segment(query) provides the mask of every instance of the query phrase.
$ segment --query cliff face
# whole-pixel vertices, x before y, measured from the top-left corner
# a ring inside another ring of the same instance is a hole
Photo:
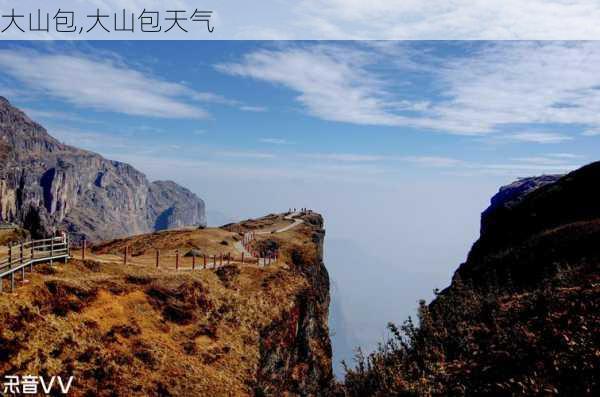
[[[490,206],[482,213],[481,222],[481,228],[480,232],[482,236],[487,234],[490,229],[496,229],[496,220],[501,217],[502,212],[511,210],[509,209],[516,205],[530,193],[546,185],[554,183],[562,177],[562,175],[545,175],[534,177],[522,178],[506,186],[501,187],[498,193],[491,198]]]
[[[461,264],[455,273],[451,284],[428,305],[423,302],[419,310],[420,326],[408,322],[400,329],[392,327],[393,339],[346,377],[346,387],[350,395],[395,395],[406,393],[421,395],[547,395],[590,396],[599,394],[600,352],[600,255],[600,163],[594,163],[561,177],[553,176],[521,180],[501,189],[483,214],[481,236],[473,246],[465,263]]]
[[[465,390],[470,393],[523,394],[596,395],[600,390],[597,374],[600,369],[597,353],[600,347],[597,331],[600,326],[600,199],[600,163],[594,163],[562,177],[553,176],[526,180],[520,187],[519,182],[501,190],[500,196],[511,190],[518,193],[507,200],[496,197],[482,216],[482,235],[474,245],[465,263],[456,271],[451,286],[440,294],[426,311],[426,318],[430,325],[426,332],[434,334],[433,340],[444,348],[443,360],[448,363],[444,390]]]
[[[591,164],[562,177],[548,177],[555,182],[547,181],[518,199],[503,205],[491,205],[484,213],[482,219],[482,233],[479,239],[473,246],[466,261],[457,271],[457,275],[465,281],[470,280],[475,286],[493,284],[501,287],[507,276],[512,284],[516,283],[533,285],[554,272],[552,262],[557,263],[569,256],[576,260],[591,255],[596,255],[596,250],[581,246],[580,250],[563,245],[572,239],[577,246],[584,244],[600,215],[600,188],[596,182],[600,176],[600,162]],[[531,259],[531,263],[524,262],[526,258]]]
[[[324,231],[322,218],[318,215],[308,215],[305,219],[313,228],[310,238],[312,250],[305,250],[295,247],[290,253],[292,270],[299,273],[308,283],[293,299],[293,304],[283,317],[275,321],[261,331],[260,346],[260,363],[257,377],[259,390],[266,395],[284,395],[288,393],[299,395],[327,395],[333,378],[331,360],[332,353],[328,327],[328,317],[330,298],[329,277],[323,262]]]
[[[77,260],[81,253],[75,251],[69,263],[52,266],[39,265],[34,274],[26,273],[29,283],[18,285],[15,294],[0,294],[0,372],[14,374],[66,374],[74,376],[73,396],[328,396],[331,392],[332,381],[331,348],[328,331],[329,278],[322,261],[323,225],[319,214],[301,215],[304,222],[285,232],[258,235],[253,248],[277,247],[280,259],[266,267],[256,265],[256,259],[245,257],[243,265],[236,245],[247,230],[288,226],[291,221],[275,215],[218,228],[169,231],[120,239],[98,245],[89,250],[84,261]],[[178,271],[175,265],[175,252],[184,253],[192,249],[207,255],[209,268],[204,270],[203,257],[198,257],[192,271],[192,258],[181,256]],[[216,269],[211,268],[215,257],[232,255],[235,260]],[[124,266],[119,258],[126,245],[130,250],[129,266]],[[155,267],[155,248],[160,248],[160,268]]]
[[[192,193],[172,182],[149,182],[145,176],[130,165],[105,159],[99,155],[62,144],[48,134],[43,127],[32,121],[21,111],[11,106],[6,99],[0,97],[0,154],[3,159],[0,171],[0,221],[16,223],[31,231],[34,236],[47,235],[59,227],[84,235],[91,240],[105,240],[121,236],[190,225],[205,225],[204,203]]]

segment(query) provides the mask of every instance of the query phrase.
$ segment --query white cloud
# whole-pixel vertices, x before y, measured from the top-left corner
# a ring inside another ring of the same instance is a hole
[[[260,50],[246,54],[240,63],[223,63],[216,66],[217,70],[236,76],[249,77],[282,85],[299,93],[297,100],[304,105],[310,114],[325,120],[347,122],[366,125],[399,125],[404,118],[387,110],[393,105],[382,81],[366,71],[365,67],[370,61],[365,53],[349,50],[329,45],[314,45],[303,47],[295,46],[280,50]]]
[[[171,118],[207,118],[209,113],[190,101],[214,101],[223,99],[210,93],[197,92],[183,85],[163,80],[108,59],[97,60],[81,55],[62,55],[20,50],[0,50],[0,65],[2,72],[19,80],[30,89],[58,98],[76,106],[140,116],[149,116]]]
[[[584,136],[600,136],[600,128],[594,128],[590,129],[586,129],[582,134]]]
[[[593,131],[600,128],[600,75],[595,71],[600,62],[600,44],[593,42],[500,42],[491,44],[478,44],[464,54],[451,56],[441,59],[426,49],[407,48],[406,43],[384,43],[283,45],[273,49],[262,49],[248,53],[240,61],[218,64],[217,69],[230,75],[248,77],[286,87],[297,93],[296,99],[311,115],[326,120],[356,124],[427,129],[462,135],[479,135],[509,131],[516,125],[545,125],[550,124],[584,126]],[[429,76],[434,94],[414,99],[414,93],[408,96],[408,88],[414,83],[402,73],[416,70]],[[522,141],[563,141],[568,138],[556,136],[537,137],[528,134],[520,136]],[[389,68],[397,68],[390,75]]]
[[[23,112],[27,113],[27,116],[34,120],[38,120],[42,119],[49,120],[59,120],[75,122],[80,123],[99,123],[99,121],[79,116],[75,114],[70,113],[61,111],[48,110],[44,110],[28,108],[22,108]]]
[[[291,142],[285,139],[277,138],[260,138],[259,141],[263,143],[271,144],[276,145],[291,145],[295,144],[295,142]]]
[[[579,165],[569,164],[556,165],[546,164],[515,163],[510,163],[508,164],[491,164],[483,165],[482,168],[486,170],[507,171],[520,171],[521,173],[529,176],[533,174],[550,172],[553,173],[565,173],[580,167]]]
[[[383,160],[388,159],[388,157],[379,155],[354,154],[352,153],[310,153],[308,154],[303,154],[302,156],[307,158],[321,160],[343,162],[374,162]]]
[[[564,160],[569,159],[580,159],[586,157],[584,156],[579,154],[569,153],[548,153],[547,156]]]
[[[240,110],[244,111],[253,112],[264,112],[268,111],[268,108],[266,107],[260,106],[256,106],[242,105],[241,107],[240,105]]]
[[[436,111],[439,121],[448,121],[463,128],[493,131],[502,125],[519,124],[562,124],[600,126],[600,114],[597,110],[600,103],[600,76],[596,71],[596,65],[600,64],[600,44],[592,42],[542,42],[528,42],[506,43],[502,42],[488,45],[473,54],[452,60],[440,69],[439,79],[443,88],[442,94],[450,99],[438,105]]]
[[[439,168],[454,167],[467,165],[468,163],[462,160],[453,158],[436,156],[406,156],[401,159],[410,163],[422,166],[432,167]]]
[[[572,140],[573,138],[567,135],[562,134],[558,133],[546,132],[523,132],[506,136],[506,139],[515,141],[545,144],[554,144]]]
[[[455,0],[450,2],[446,0],[372,0],[367,2],[362,0],[300,0],[294,10],[297,16],[296,23],[288,23],[283,32],[289,35],[291,31],[299,38],[306,38],[308,31],[313,38],[344,39],[393,39],[397,40],[416,39],[559,39],[589,39],[593,37],[600,37],[600,28],[597,22],[600,18],[600,4],[587,0]]]
[[[224,157],[238,158],[253,159],[272,159],[276,157],[276,155],[272,153],[261,152],[245,151],[220,151],[215,153],[215,158]]]
[[[539,156],[534,156],[532,157],[523,157],[515,158],[512,160],[525,164],[551,165],[564,165],[564,159],[548,156],[549,157]]]

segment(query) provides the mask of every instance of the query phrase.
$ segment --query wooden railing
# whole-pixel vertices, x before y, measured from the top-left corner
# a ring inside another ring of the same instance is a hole
[[[11,293],[15,288],[15,273],[20,271],[22,280],[25,280],[25,271],[28,266],[31,272],[35,263],[48,262],[51,264],[56,260],[63,260],[66,262],[69,257],[70,252],[69,245],[69,240],[67,236],[61,236],[12,244],[7,247],[0,248],[0,293],[3,289],[4,277],[10,278]]]

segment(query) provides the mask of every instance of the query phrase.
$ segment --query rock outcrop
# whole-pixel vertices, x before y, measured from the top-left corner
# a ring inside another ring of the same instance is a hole
[[[600,341],[597,330],[600,326],[600,186],[600,161],[560,177],[545,177],[522,180],[501,189],[483,215],[481,236],[473,246],[465,262],[459,266],[449,287],[439,293],[428,306],[423,302],[419,309],[420,327],[409,322],[400,329],[392,327],[393,339],[346,376],[346,395],[398,395],[409,394],[435,396],[460,395],[547,395],[590,396],[600,394],[600,385],[598,381]]]
[[[293,267],[292,271],[298,273],[307,281],[307,285],[294,297],[292,306],[282,318],[275,321],[261,331],[260,346],[260,364],[258,372],[258,389],[265,395],[289,395],[312,396],[326,395],[330,392],[333,375],[331,361],[332,352],[328,329],[328,318],[330,298],[330,285],[328,273],[323,262],[323,246],[325,233],[322,218],[319,214],[304,215],[306,222],[311,225],[310,246],[313,249],[305,250],[295,247],[290,254]]]
[[[204,202],[188,190],[172,182],[149,182],[146,176],[128,164],[108,160],[97,154],[60,143],[48,134],[44,128],[30,119],[21,111],[12,106],[6,99],[0,97],[0,156],[2,163],[0,170],[0,222],[14,222],[29,230],[35,236],[48,235],[58,228],[64,228],[76,235],[84,236],[93,241],[112,239],[116,237],[190,225],[205,225]]]
[[[494,227],[494,222],[497,214],[503,210],[507,210],[511,207],[517,204],[530,193],[539,188],[556,182],[564,175],[542,175],[542,176],[522,178],[508,185],[501,187],[498,193],[491,198],[490,206],[482,213],[481,222],[481,235],[485,235],[489,229]]]

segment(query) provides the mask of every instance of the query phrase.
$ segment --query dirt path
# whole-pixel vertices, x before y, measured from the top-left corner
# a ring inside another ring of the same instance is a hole
[[[271,234],[276,233],[281,233],[289,230],[305,222],[301,219],[293,218],[301,213],[299,212],[294,212],[284,216],[284,219],[294,221],[291,224],[279,229],[277,229],[274,231],[266,230],[262,230],[254,231],[254,234],[261,235]],[[246,250],[242,241],[239,241],[234,244],[234,248],[239,252],[244,254],[244,256],[252,257],[252,254]],[[263,261],[262,265],[264,266],[267,260],[263,258],[262,261]],[[260,258],[259,259],[259,265],[261,265]]]

